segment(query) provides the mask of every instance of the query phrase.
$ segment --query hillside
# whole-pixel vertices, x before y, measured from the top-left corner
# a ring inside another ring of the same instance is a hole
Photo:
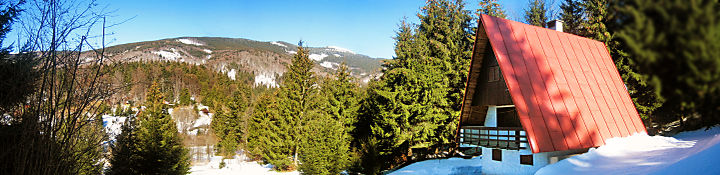
[[[293,54],[297,52],[297,45],[279,41],[265,42],[239,38],[199,37],[182,37],[152,41],[124,44],[108,47],[105,54],[114,62],[162,61],[183,62],[198,65],[204,65],[209,68],[227,75],[233,80],[238,72],[245,72],[254,76],[253,81],[255,86],[264,86],[277,87],[278,80],[286,70],[285,65],[289,64]],[[316,61],[316,66],[313,70],[322,76],[332,73],[344,61],[349,67],[353,76],[362,82],[366,82],[371,78],[379,75],[382,58],[372,58],[368,56],[356,53],[350,50],[333,46],[326,47],[309,47],[310,58]],[[87,60],[93,58],[94,52],[87,51],[83,55]]]

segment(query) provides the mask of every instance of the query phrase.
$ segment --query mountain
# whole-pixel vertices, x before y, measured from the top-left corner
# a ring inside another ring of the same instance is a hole
[[[286,70],[286,65],[290,64],[292,56],[297,50],[297,45],[279,41],[265,42],[239,38],[201,37],[182,37],[117,45],[106,48],[105,54],[111,62],[170,61],[183,62],[198,65],[202,65],[227,75],[232,79],[240,72],[248,73],[254,76],[254,85],[276,87],[279,79]],[[316,61],[317,65],[313,70],[323,77],[332,74],[343,61],[349,66],[352,75],[365,84],[371,78],[379,76],[383,58],[372,58],[341,47],[329,46],[327,47],[309,47],[310,58]],[[87,60],[95,57],[95,52],[89,51],[82,54]]]

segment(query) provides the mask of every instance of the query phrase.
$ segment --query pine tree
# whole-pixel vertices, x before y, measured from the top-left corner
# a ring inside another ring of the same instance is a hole
[[[505,12],[497,1],[498,0],[480,0],[479,5],[480,8],[476,10],[477,15],[478,14],[484,14],[492,16],[501,18],[505,18],[507,17]]]
[[[115,162],[109,170],[110,174],[128,174],[132,173],[151,174],[188,174],[190,163],[187,151],[183,146],[174,122],[168,113],[167,108],[163,103],[164,98],[157,83],[153,83],[147,94],[145,105],[145,109],[138,117],[137,126],[128,126],[122,130],[131,132],[122,135],[118,140],[118,149],[116,155],[121,155],[115,160],[110,161]]]
[[[646,0],[621,0],[614,7],[618,10],[615,27],[615,35],[622,45],[628,56],[629,62],[634,63],[638,71],[646,75],[649,85],[657,90],[655,94],[667,100],[653,117],[656,121],[665,122],[680,120],[684,130],[693,130],[705,126],[712,126],[720,123],[720,58],[720,3],[716,0],[693,0],[689,1],[675,0],[652,1]]]
[[[583,11],[579,1],[577,0],[566,0],[560,5],[561,11],[560,17],[563,22],[563,32],[569,33],[577,35],[581,35],[580,30],[581,32],[581,24],[583,21]]]
[[[547,26],[546,22],[548,22],[548,9],[546,6],[546,1],[542,0],[529,0],[529,8],[524,10],[525,14],[524,18],[527,24],[533,25],[545,28]]]
[[[410,152],[410,148],[443,149],[449,147],[454,140],[454,136],[457,126],[460,104],[463,96],[473,41],[474,29],[470,26],[472,20],[469,11],[464,10],[462,1],[451,2],[441,0],[437,1],[429,1],[420,14],[420,25],[407,24],[403,22],[396,37],[395,58],[385,63],[383,75],[378,82],[371,83],[367,101],[363,103],[361,120],[359,128],[370,134],[365,140],[377,139],[377,149],[384,162],[385,169],[405,160]],[[377,169],[372,166],[365,169]],[[365,157],[372,157],[375,155],[365,155]]]

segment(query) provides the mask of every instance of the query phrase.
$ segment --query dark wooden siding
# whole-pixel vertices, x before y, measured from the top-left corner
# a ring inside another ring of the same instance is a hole
[[[501,73],[499,68],[498,63],[491,49],[488,46],[488,52],[492,54],[486,54],[484,58],[483,64],[481,67],[481,72],[478,81],[478,85],[476,88],[473,100],[471,106],[505,105],[510,105],[512,103],[507,86]]]
[[[491,47],[485,47],[483,52],[484,52],[482,60],[478,62],[482,65],[479,67],[473,67],[473,69],[481,69],[479,70],[470,70],[478,72],[478,76],[471,77],[475,85],[472,90],[468,89],[468,93],[472,93],[472,98],[466,98],[466,100],[472,100],[469,107],[469,114],[463,122],[463,125],[483,125],[485,116],[489,105],[511,105],[512,101],[506,84],[503,77],[497,61]],[[476,56],[474,59],[478,59]]]

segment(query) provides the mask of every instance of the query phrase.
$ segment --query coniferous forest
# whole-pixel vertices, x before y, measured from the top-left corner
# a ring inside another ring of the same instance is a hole
[[[351,67],[342,62],[331,73],[318,73],[319,64],[311,58],[307,45],[299,41],[275,87],[254,85],[254,72],[239,70],[229,79],[227,71],[204,65],[170,61],[121,61],[108,59],[105,43],[98,44],[88,39],[104,39],[106,34],[91,37],[86,30],[105,30],[108,13],[92,1],[1,1],[0,18],[0,111],[0,174],[189,174],[192,163],[191,146],[197,142],[210,144],[215,155],[230,159],[239,153],[273,167],[277,171],[298,171],[304,174],[379,174],[415,161],[456,156],[459,119],[480,13],[507,19],[507,11],[495,0],[464,1],[460,0],[430,0],[417,11],[418,23],[399,18],[394,40],[394,58],[382,61],[378,76],[364,82],[354,76]],[[564,20],[564,32],[604,42],[649,133],[670,135],[679,132],[711,127],[720,124],[720,2],[714,0],[563,0],[556,10],[546,0],[530,0],[520,19],[511,19],[542,27],[551,19]],[[185,108],[194,113],[214,114],[207,127],[193,126],[194,132],[179,130],[180,120],[170,115]],[[125,117],[119,135],[109,135],[103,127],[103,115]],[[23,35],[22,42],[4,41],[14,25],[22,25],[33,35]],[[35,18],[18,18],[21,13]],[[468,8],[470,2],[478,9]]]

